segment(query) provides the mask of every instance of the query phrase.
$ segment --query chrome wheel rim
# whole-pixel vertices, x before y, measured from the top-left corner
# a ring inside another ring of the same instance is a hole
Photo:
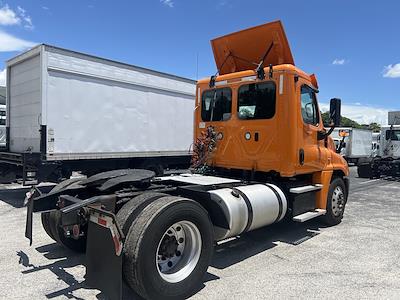
[[[156,253],[156,267],[161,277],[166,281],[172,283],[177,283],[187,278],[195,268],[200,258],[202,244],[201,235],[199,230],[196,225],[189,221],[181,221],[174,224],[167,229],[163,235],[158,245]]]
[[[332,196],[332,202],[331,200],[332,208],[332,213],[336,216],[338,216],[343,212],[345,203],[345,198],[343,190],[340,186],[337,186],[334,190]]]

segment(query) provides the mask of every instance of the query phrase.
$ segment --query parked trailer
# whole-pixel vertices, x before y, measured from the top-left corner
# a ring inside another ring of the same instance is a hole
[[[357,163],[360,158],[364,158],[371,157],[372,153],[372,131],[370,130],[353,128],[349,127],[339,127],[334,129],[331,136],[335,140],[335,144],[339,145],[343,139],[342,148],[340,154],[350,163]],[[343,138],[340,134],[341,132],[345,132],[346,136]]]
[[[25,199],[28,207],[26,233],[32,244],[32,212],[42,212],[42,224],[47,233],[57,242],[69,248],[86,252],[86,283],[101,290],[111,299],[121,299],[123,278],[133,290],[146,299],[182,299],[194,293],[209,265],[215,243],[284,220],[303,222],[318,217],[329,226],[339,224],[343,217],[348,194],[348,166],[345,160],[336,153],[333,141],[329,136],[335,125],[340,124],[340,99],[331,99],[330,111],[331,127],[327,132],[323,127],[316,98],[317,82],[315,75],[308,75],[296,67],[282,26],[278,21],[215,39],[211,42],[220,75],[198,81],[194,124],[195,140],[193,150],[193,164],[201,174],[183,174],[171,176],[155,177],[153,171],[128,169],[101,173],[85,179],[75,178],[60,183],[49,194],[42,194],[34,187]],[[159,128],[160,134],[147,139],[158,139],[164,128]],[[255,71],[252,61],[260,61]],[[226,57],[226,53],[235,53],[235,57]]]
[[[374,157],[360,161],[357,168],[359,177],[364,178],[379,178],[382,176],[400,177],[400,111],[388,112],[388,120],[390,125],[381,126],[381,130],[379,136],[379,148],[378,154]]]
[[[150,168],[160,175],[164,167],[179,166],[188,168],[190,160],[189,150],[193,141],[193,132],[192,128],[195,93],[195,81],[130,65],[46,45],[40,45],[12,59],[7,62],[7,151],[0,153],[1,169],[27,180],[31,177],[39,181],[58,181],[62,178],[68,178],[72,171],[80,171],[89,175],[97,172],[120,168]]]

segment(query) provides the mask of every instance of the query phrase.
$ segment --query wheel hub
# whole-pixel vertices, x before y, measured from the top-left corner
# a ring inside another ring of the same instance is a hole
[[[337,186],[334,190],[332,196],[332,211],[335,216],[339,216],[342,212],[344,210],[345,200],[344,192],[340,186]]]
[[[171,258],[175,255],[178,248],[178,243],[175,237],[176,236],[167,236],[169,235],[165,236],[161,244],[160,248],[159,255],[163,255],[161,256]]]
[[[161,277],[168,282],[175,283],[180,281],[189,276],[196,266],[200,256],[202,242],[200,233],[197,227],[192,222],[186,221],[182,221],[176,223],[169,227],[162,237],[158,246],[156,254],[156,266]]]

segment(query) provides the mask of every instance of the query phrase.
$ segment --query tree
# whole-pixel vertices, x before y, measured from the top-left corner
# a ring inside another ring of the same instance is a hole
[[[360,124],[355,121],[343,116],[341,118],[341,122],[340,126],[343,127],[362,128],[363,128]],[[322,115],[323,123],[325,127],[329,127],[329,112],[325,112],[320,115]]]
[[[379,132],[380,130],[381,125],[375,122],[368,124],[363,124],[361,125],[357,122],[346,117],[342,116],[341,118],[341,122],[340,126],[343,127],[349,127],[361,129],[368,129],[373,131],[374,132]],[[329,127],[329,112],[325,112],[323,113],[321,112],[323,123],[325,127]]]

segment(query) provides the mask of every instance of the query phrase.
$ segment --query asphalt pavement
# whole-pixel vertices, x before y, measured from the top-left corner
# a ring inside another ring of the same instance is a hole
[[[217,245],[212,263],[197,293],[193,295],[193,299],[333,299],[341,298],[366,299],[400,299],[400,182],[389,178],[373,180],[356,178],[355,167],[351,167],[351,188],[344,218],[341,224],[333,227],[325,227],[316,219],[303,224],[293,223],[278,224],[245,234],[239,238]],[[40,215],[34,217],[34,238],[32,247],[24,237],[26,210],[23,206],[24,195],[28,190],[15,185],[0,185],[0,299],[107,299],[100,291],[87,288],[84,281],[85,269],[83,265],[85,257],[74,253],[56,244],[46,234],[41,226]],[[124,286],[124,300],[139,299],[128,288]]]

